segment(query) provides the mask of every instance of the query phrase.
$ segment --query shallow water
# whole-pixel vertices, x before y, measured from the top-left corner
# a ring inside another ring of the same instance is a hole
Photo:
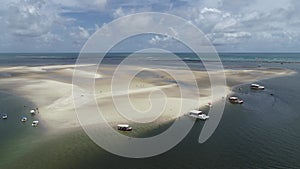
[[[203,144],[197,142],[199,134],[204,123],[200,121],[196,123],[190,133],[181,143],[171,150],[161,155],[145,159],[130,159],[116,156],[111,154],[96,146],[84,133],[80,128],[77,132],[71,132],[65,135],[50,139],[36,146],[32,151],[37,152],[28,156],[21,157],[24,161],[15,164],[10,168],[17,168],[21,166],[31,166],[27,168],[110,168],[140,168],[147,169],[168,168],[172,169],[177,168],[184,168],[188,169],[199,168],[232,168],[300,168],[300,113],[299,115],[300,98],[299,91],[296,90],[300,84],[300,74],[261,81],[261,84],[266,86],[266,90],[262,91],[254,91],[250,90],[248,85],[241,85],[242,90],[234,89],[240,97],[244,99],[245,103],[241,105],[234,105],[227,103],[223,117],[219,126],[214,134],[208,141]],[[30,162],[31,158],[37,159],[34,163]]]
[[[299,73],[291,76],[269,79],[258,82],[265,86],[267,90],[261,91],[251,91],[248,84],[240,86],[241,90],[235,89],[236,95],[244,99],[245,103],[241,105],[234,105],[227,103],[222,119],[216,131],[210,139],[203,144],[199,144],[197,141],[204,122],[200,121],[196,122],[193,128],[187,137],[179,144],[169,151],[161,155],[145,159],[129,159],[113,155],[96,146],[81,129],[61,135],[50,136],[39,133],[39,129],[36,130],[28,126],[22,126],[18,120],[20,114],[16,114],[21,110],[25,112],[29,111],[14,99],[6,101],[4,100],[10,97],[1,97],[1,107],[5,107],[4,111],[15,113],[11,118],[6,121],[0,121],[0,129],[1,133],[10,133],[1,136],[0,145],[1,149],[0,160],[0,169],[13,168],[26,168],[30,169],[41,168],[45,169],[60,168],[60,169],[81,168],[89,169],[102,168],[158,169],[158,168],[171,169],[177,168],[192,169],[205,168],[203,169],[250,168],[300,168],[300,93],[299,89],[300,83],[300,75]],[[283,64],[275,62],[263,64],[267,67],[280,67],[292,69],[300,72],[300,64],[294,63],[287,63]],[[224,66],[236,68],[244,66],[236,62],[226,62]],[[43,137],[42,141],[37,142],[35,137]],[[249,65],[257,66],[257,63],[251,62]],[[21,149],[18,147],[26,147],[26,149]],[[151,130],[146,134],[151,134]],[[21,138],[27,138],[23,141]]]
[[[7,92],[0,91],[0,114],[7,114],[9,118],[5,119],[0,118],[0,134],[1,132],[0,141],[0,147],[1,151],[0,156],[0,168],[4,168],[5,165],[12,162],[17,158],[25,154],[30,151],[30,148],[34,145],[35,139],[32,139],[39,135],[41,128],[35,128],[31,127],[31,122],[39,117],[36,116],[34,117],[29,114],[30,109],[34,107],[32,103],[29,102],[24,99],[11,94],[5,93]],[[23,123],[20,121],[23,116],[27,116],[28,120],[27,122]]]

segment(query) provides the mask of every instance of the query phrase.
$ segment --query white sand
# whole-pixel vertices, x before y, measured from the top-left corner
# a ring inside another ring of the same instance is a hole
[[[54,66],[28,67],[0,67],[0,73],[9,73],[13,76],[7,77],[0,77],[0,90],[5,90],[21,96],[30,100],[39,108],[40,114],[38,115],[41,120],[43,125],[48,129],[54,131],[73,128],[80,126],[74,108],[72,90],[72,86],[83,92],[83,96],[79,95],[74,95],[75,99],[80,99],[80,108],[87,111],[91,110],[91,103],[95,98],[110,123],[116,123],[124,121],[123,117],[118,114],[111,96],[121,99],[128,99],[128,94],[131,100],[131,103],[137,110],[145,112],[151,108],[155,102],[161,103],[159,91],[163,91],[166,95],[166,101],[163,113],[163,118],[159,118],[162,122],[176,117],[180,108],[184,111],[195,108],[194,100],[187,98],[180,99],[180,94],[177,84],[170,81],[173,78],[152,69],[147,72],[150,77],[145,78],[137,77],[132,80],[128,91],[121,91],[112,92],[110,84],[112,71],[108,65],[102,72],[96,72],[81,71],[77,75],[87,78],[95,78],[96,86],[95,93],[72,85],[72,78],[74,65],[56,65]],[[254,82],[263,79],[281,76],[290,75],[294,73],[293,71],[284,69],[254,69],[252,70],[225,70],[228,84],[227,89],[227,95],[230,91],[230,87],[237,84]],[[200,107],[205,105],[212,100],[209,78],[206,72],[196,71],[194,73],[197,79],[201,98],[197,105]],[[177,71],[182,83],[190,84],[191,79],[186,78],[183,70],[171,70]],[[155,119],[156,115],[148,114],[144,114],[144,121],[150,121]],[[212,72],[212,75],[218,76],[220,72]],[[137,68],[128,66],[129,71]],[[92,65],[81,65],[87,68]],[[126,79],[126,72],[124,72],[123,78]],[[150,102],[149,97],[153,99],[153,103]],[[185,92],[194,92],[186,90]],[[123,84],[117,84],[122,86]]]

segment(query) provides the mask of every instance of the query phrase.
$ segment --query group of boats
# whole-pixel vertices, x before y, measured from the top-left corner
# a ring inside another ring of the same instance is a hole
[[[186,115],[193,118],[202,120],[206,120],[209,119],[209,116],[204,113],[203,111],[199,110],[190,110]],[[128,124],[118,124],[117,127],[118,130],[123,131],[131,131],[134,129]],[[233,103],[234,104],[241,104],[245,102],[237,96],[232,96],[228,98],[229,102]],[[254,90],[264,90],[265,88],[264,86],[254,83],[250,85],[250,88]],[[212,103],[210,102],[206,105],[210,108],[212,108]]]
[[[242,104],[244,101],[236,96],[233,96],[229,97],[229,102],[233,103],[234,104]],[[265,88],[265,87],[256,83],[254,83],[250,85],[250,88],[254,90],[264,90]]]
[[[209,116],[205,114],[200,110],[191,110],[187,115],[194,118],[198,119],[205,120],[209,119]],[[244,101],[238,97],[236,96],[232,96],[228,98],[229,102],[233,103],[234,104],[240,104],[244,103]],[[250,88],[254,90],[264,90],[265,88],[265,87],[256,83],[254,83],[250,85]],[[206,105],[211,108],[212,107],[212,103],[210,102]]]
[[[38,120],[34,120],[32,123],[33,128],[34,127],[38,126],[39,122]],[[23,122],[27,122],[28,120],[29,119],[25,116],[23,116],[20,121]],[[37,110],[36,109],[32,109],[31,111],[30,109],[30,114],[33,115],[35,115]],[[2,114],[2,119],[5,119],[3,120],[8,119],[8,115],[6,114]]]
[[[193,110],[189,111],[186,115],[189,115],[187,116],[197,119],[206,120],[210,117],[202,112],[203,111],[197,110]],[[128,124],[118,124],[117,127],[118,130],[123,131],[131,131],[134,129]],[[208,105],[211,107],[211,104]]]

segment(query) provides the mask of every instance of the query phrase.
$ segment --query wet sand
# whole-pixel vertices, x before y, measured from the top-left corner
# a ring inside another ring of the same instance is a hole
[[[159,119],[158,123],[163,123],[172,120],[178,116],[177,110],[181,108],[185,111],[195,108],[195,104],[188,104],[194,101],[189,98],[180,99],[181,93],[177,83],[183,83],[188,86],[194,80],[185,76],[185,70],[162,70],[146,69],[141,71],[136,77],[132,79],[127,91],[122,90],[122,82],[115,87],[116,91],[112,91],[111,86],[111,80],[114,69],[108,65],[101,69],[96,74],[86,71],[77,72],[77,75],[87,78],[95,78],[95,91],[89,91],[72,84],[72,80],[74,65],[58,65],[54,66],[26,67],[0,67],[0,73],[10,74],[10,76],[1,77],[0,80],[1,89],[13,93],[29,100],[35,104],[39,109],[40,113],[41,123],[47,130],[52,132],[75,128],[80,126],[75,112],[73,99],[80,99],[81,105],[76,106],[90,112],[93,99],[96,99],[98,104],[102,109],[109,123],[115,124],[128,121],[119,115],[112,98],[127,99],[128,95],[132,104],[138,111],[146,111],[151,108],[152,104],[149,100],[149,96],[154,101],[162,96],[159,92],[157,95],[154,93],[161,91],[165,94],[166,102],[164,110],[161,117],[157,119],[156,115],[144,113],[142,121],[151,122]],[[263,79],[289,75],[296,73],[288,69],[269,68],[265,69],[261,68],[260,69],[244,70],[226,70],[223,72],[212,72],[211,75],[217,76],[221,73],[225,73],[227,78],[226,95],[230,94],[230,88],[235,85],[246,83],[255,82]],[[207,103],[212,101],[211,90],[211,86],[207,72],[203,71],[192,71],[195,77],[199,88],[199,100],[195,103],[200,107],[204,107]],[[167,72],[172,72],[179,75],[181,80],[176,82]],[[83,91],[84,94],[77,96],[72,93],[72,87]],[[142,68],[133,66],[128,66],[127,71],[131,71]],[[126,77],[126,70],[122,76],[125,80],[131,77]],[[88,69],[90,65],[80,65]],[[186,90],[181,92],[194,92]],[[185,105],[182,107],[177,105]]]

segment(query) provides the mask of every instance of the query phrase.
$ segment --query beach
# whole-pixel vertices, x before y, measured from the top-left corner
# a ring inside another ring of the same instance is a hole
[[[140,70],[142,73],[132,80],[128,91],[119,91],[112,93],[111,84],[111,80],[114,68],[108,65],[104,66],[103,71],[100,71],[93,77],[95,73],[82,71],[78,75],[86,78],[95,78],[96,88],[94,94],[90,91],[85,91],[86,95],[85,98],[73,96],[72,89],[77,87],[72,84],[73,73],[75,65],[52,65],[50,66],[37,66],[31,67],[27,66],[11,67],[4,67],[0,68],[0,72],[12,75],[0,79],[1,90],[13,93],[29,100],[36,105],[41,113],[39,115],[43,125],[49,131],[65,129],[76,128],[80,126],[75,111],[73,98],[82,100],[79,107],[88,111],[90,110],[90,102],[95,98],[98,102],[100,106],[103,105],[103,112],[110,112],[105,114],[109,123],[116,123],[124,121],[117,113],[113,103],[112,97],[117,97],[121,98],[130,94],[130,98],[134,106],[141,111],[147,110],[150,105],[148,98],[151,92],[161,90],[166,94],[167,101],[164,116],[159,123],[164,123],[164,120],[168,121],[177,118],[174,110],[179,109],[178,105],[180,100],[180,95],[178,87],[174,81],[170,80],[172,78],[164,72],[170,72],[177,73],[181,79],[181,83],[189,83],[193,80],[185,77],[187,70],[144,70],[136,66],[128,66],[127,71]],[[224,70],[227,80],[227,88],[226,95],[230,95],[231,91],[231,87],[241,84],[255,82],[264,79],[290,75],[295,74],[293,70],[274,68],[256,68],[258,69],[238,70]],[[210,80],[207,71],[193,71],[199,87],[200,97],[199,107],[204,107],[207,103],[212,101]],[[150,119],[149,122],[153,121],[154,115],[148,114],[144,114],[145,120]],[[194,108],[192,106],[183,108],[187,111]],[[212,72],[212,76],[216,76],[221,72]],[[190,101],[189,98],[184,98],[187,105]],[[95,65],[80,65],[86,68]],[[122,76],[126,81],[127,77],[125,72]],[[147,78],[142,77],[143,73]]]
[[[300,1],[292,0],[269,1],[189,0],[171,0],[167,1],[149,0],[144,1],[100,0],[49,0],[3,0],[0,9],[0,141],[0,169],[300,169],[300,18]]]
[[[95,98],[107,121],[113,128],[120,123],[126,123],[131,124],[134,128],[132,137],[146,137],[158,134],[166,129],[172,121],[178,118],[178,110],[188,111],[192,109],[202,108],[205,109],[208,102],[212,102],[211,90],[211,86],[208,74],[205,70],[193,70],[199,90],[200,96],[196,104],[189,104],[194,101],[189,98],[180,98],[180,91],[174,79],[166,72],[172,72],[178,75],[180,80],[177,83],[182,83],[188,86],[193,80],[186,77],[186,70],[178,68],[176,69],[145,69],[141,67],[128,65],[122,75],[124,81],[130,77],[125,75],[132,71],[141,70],[132,80],[128,89],[124,91],[121,82],[116,87],[117,91],[112,92],[111,85],[111,79],[115,66],[107,64],[101,67],[96,73],[85,71],[80,71],[77,75],[87,78],[94,78],[96,88],[92,91],[86,90],[72,84],[74,65],[56,65],[34,66],[0,66],[0,72],[1,76],[0,81],[0,90],[19,96],[32,103],[32,108],[38,108],[40,113],[35,116],[41,122],[37,129],[40,131],[34,134],[40,138],[32,148],[23,152],[20,158],[26,160],[17,164],[10,164],[8,168],[12,168],[22,166],[30,157],[26,156],[34,151],[39,152],[33,157],[37,158],[40,157],[39,162],[33,165],[37,168],[48,162],[51,169],[50,163],[61,168],[67,168],[85,165],[79,161],[84,161],[94,166],[98,166],[97,158],[107,159],[109,158],[116,159],[120,158],[106,152],[94,144],[83,131],[77,118],[74,106],[74,99],[79,99],[81,104],[77,106],[87,112],[91,111],[92,102]],[[297,74],[297,71],[285,68],[261,67],[246,67],[237,69],[225,68],[224,72],[210,72],[212,76],[217,76],[221,73],[225,73],[226,77],[226,97],[236,95],[241,96],[245,101],[243,106],[248,107],[247,99],[248,95],[246,95],[250,83],[264,81],[270,79],[274,79],[293,76]],[[138,119],[146,123],[137,123],[127,120],[119,114],[113,102],[112,97],[118,98],[122,100],[129,96],[132,104],[138,111],[146,111],[152,106],[148,99],[151,96],[152,101],[159,100],[160,93],[156,94],[154,92],[161,91],[166,95],[166,104],[161,116],[157,118],[157,114],[143,114],[143,119]],[[84,94],[77,95],[72,94],[72,89],[76,88]],[[86,64],[88,65],[79,65],[85,70],[94,65]],[[59,162],[59,158],[69,161],[67,165]],[[81,159],[70,166],[70,163],[74,158]],[[176,156],[177,147],[169,153]],[[144,160],[148,163],[152,163],[154,159]],[[196,123],[196,126],[200,127],[204,124]],[[221,94],[215,101],[222,99]],[[54,157],[49,161],[45,157]],[[103,163],[106,167],[111,166],[107,163]],[[120,160],[129,165],[125,159]],[[46,151],[48,155],[41,157]],[[182,92],[190,93],[189,89]],[[192,138],[197,140],[192,133]],[[142,160],[136,163],[142,164]],[[80,158],[82,153],[85,157]],[[186,145],[185,140],[182,145]],[[177,164],[172,159],[172,163]],[[207,144],[213,144],[213,141]],[[231,108],[234,110],[236,106]],[[224,118],[226,119],[227,113]]]

